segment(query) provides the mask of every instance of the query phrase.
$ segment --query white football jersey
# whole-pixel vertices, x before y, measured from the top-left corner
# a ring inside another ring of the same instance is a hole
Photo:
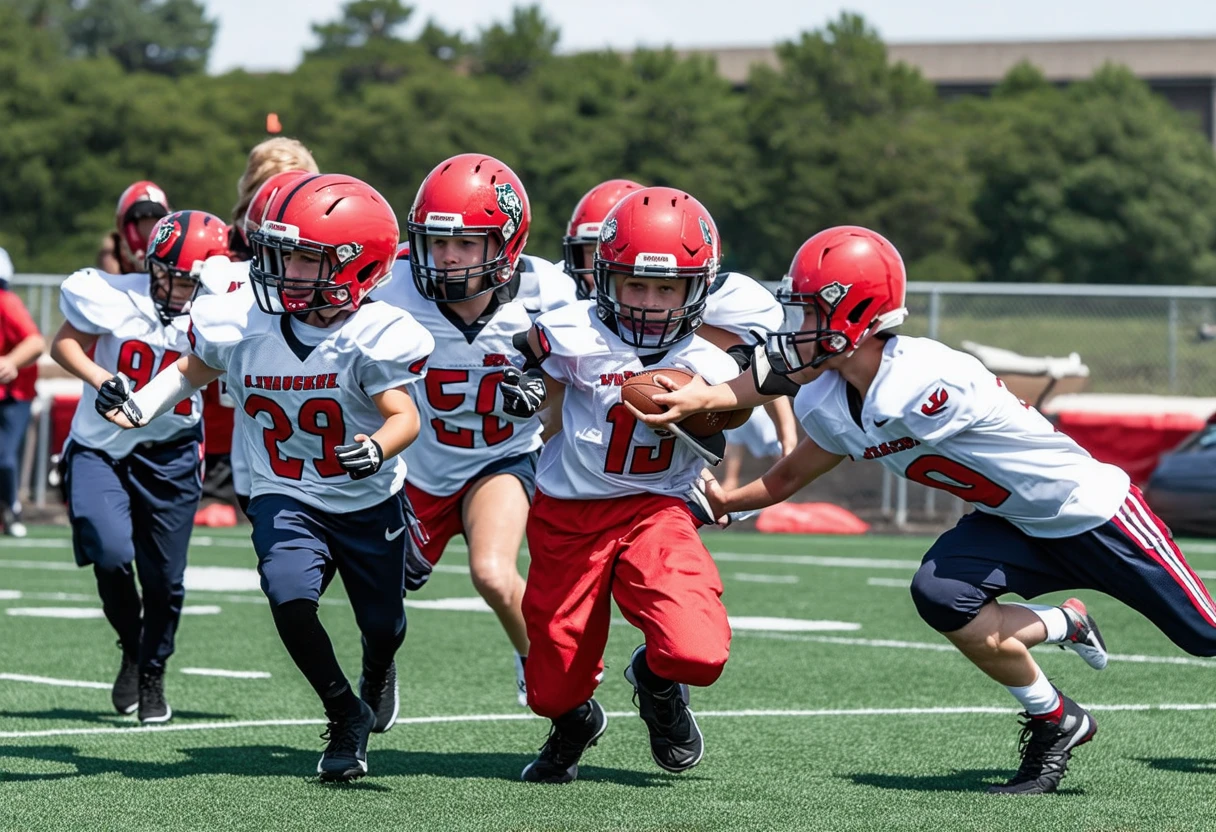
[[[216,381],[220,386],[220,404],[234,409],[232,440],[229,459],[234,491],[239,495],[248,496],[251,488],[251,474],[245,452],[245,443],[241,437],[242,426],[248,422],[248,417],[235,406],[235,401],[227,389],[227,374]],[[213,294],[225,294],[241,291],[251,291],[248,287],[251,261],[232,261],[227,258],[216,256],[206,260],[200,274],[200,280],[207,291]]]
[[[189,318],[178,316],[167,326],[161,323],[149,293],[150,276],[138,273],[115,275],[87,267],[69,276],[60,286],[60,309],[65,319],[78,330],[98,336],[93,356],[93,361],[112,374],[121,372],[131,379],[133,389],[140,389],[164,368],[189,351],[187,336]],[[199,391],[144,428],[136,430],[123,430],[97,413],[95,407],[97,391],[86,383],[72,422],[69,439],[86,447],[103,451],[114,459],[125,458],[138,444],[168,440],[196,428],[201,417],[202,395]]]
[[[860,407],[861,428],[851,414],[845,381],[837,372],[827,372],[800,390],[794,402],[795,413],[812,440],[828,451],[861,460],[875,460],[902,477],[955,494],[982,511],[1005,518],[1031,537],[1058,538],[1084,533],[1108,521],[1127,497],[1129,476],[1116,466],[1098,462],[1033,408],[1024,404],[975,358],[929,339],[895,336],[886,343],[879,371]]]
[[[375,506],[401,489],[407,468],[401,455],[386,461],[380,471],[366,479],[354,480],[340,467],[333,448],[354,442],[356,433],[371,435],[385,423],[371,396],[421,380],[434,339],[405,312],[386,303],[367,302],[338,326],[327,329],[307,328],[321,340],[312,348],[304,344],[289,316],[261,312],[251,290],[243,289],[228,295],[201,297],[193,306],[191,336],[194,352],[205,363],[228,374],[228,392],[250,420],[239,433],[251,471],[251,497],[273,493],[284,494],[329,513],[347,513]]]
[[[747,275],[735,272],[726,272],[717,276],[707,297],[704,323],[743,338],[746,343],[755,343],[748,333],[757,332],[762,333],[779,331],[783,328],[785,317],[784,309],[769,290]]]
[[[566,385],[562,413],[562,430],[545,445],[538,467],[537,487],[549,496],[566,499],[592,499],[647,493],[682,496],[704,467],[704,461],[675,437],[661,438],[637,420],[620,401],[620,388],[628,377],[647,370],[671,367],[702,374],[711,385],[739,375],[738,364],[721,350],[696,335],[645,361],[599,320],[592,301],[580,301],[540,317],[536,325],[544,347],[549,353],[541,367],[556,381]]]
[[[533,323],[528,311],[518,299],[499,305],[490,316],[469,326],[446,314],[443,306],[423,297],[413,282],[408,262],[396,261],[392,282],[377,288],[374,297],[406,310],[435,338],[435,348],[428,365],[426,379],[416,398],[422,424],[419,438],[404,452],[410,469],[410,484],[434,496],[451,496],[494,460],[533,452],[541,447],[542,425],[538,419],[519,424],[500,418],[502,398],[498,388],[504,366],[523,366],[523,358],[512,345],[513,336],[527,331]]]
[[[519,268],[520,288],[516,298],[534,317],[578,301],[574,283],[558,266],[541,258],[528,255],[522,255]]]

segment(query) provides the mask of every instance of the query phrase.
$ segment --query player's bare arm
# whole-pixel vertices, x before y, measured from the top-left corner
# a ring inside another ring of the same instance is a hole
[[[420,428],[419,414],[412,398],[404,386],[382,392],[372,397],[373,401],[385,419],[385,424],[370,437],[378,443],[384,452],[385,458],[391,458],[405,449],[417,438]],[[355,437],[359,442],[361,434]]]
[[[805,439],[787,456],[780,460],[758,480],[728,492],[723,491],[716,481],[706,480],[706,492],[716,516],[722,516],[731,512],[744,511],[765,508],[788,499],[798,491],[835,467],[844,457],[827,451],[810,439]]]
[[[51,345],[51,356],[63,368],[94,388],[99,389],[104,382],[110,378],[111,374],[92,360],[87,354],[97,341],[98,335],[81,331],[65,321],[56,334]]]
[[[765,404],[764,409],[770,417],[775,425],[783,456],[788,455],[798,446],[797,423],[791,401],[788,397],[780,396]]]

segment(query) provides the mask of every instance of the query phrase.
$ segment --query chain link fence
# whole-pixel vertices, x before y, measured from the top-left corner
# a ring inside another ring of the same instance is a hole
[[[1197,396],[1216,396],[1216,287],[1170,287],[1026,284],[911,283],[908,294],[909,319],[901,331],[910,335],[933,337],[959,349],[966,340],[1032,357],[1066,357],[1075,352],[1089,369],[1087,392]],[[877,466],[843,466],[800,498],[824,499],[843,504],[869,519],[886,521],[899,528],[915,525],[941,526],[952,522],[962,511],[962,504],[954,497],[880,473]],[[59,326],[58,289],[62,275],[16,275],[12,284],[49,340]],[[45,497],[46,417],[39,428],[34,468],[34,491],[39,505]]]

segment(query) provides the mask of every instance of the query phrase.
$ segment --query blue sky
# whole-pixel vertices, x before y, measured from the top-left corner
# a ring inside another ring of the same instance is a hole
[[[559,48],[568,51],[606,47],[628,49],[638,45],[679,47],[772,44],[821,25],[845,9],[862,13],[887,41],[988,40],[1136,37],[1216,36],[1216,3],[1211,0],[1029,0],[986,2],[971,0],[858,0],[844,5],[803,0],[602,0],[595,2],[540,0],[539,5],[563,33]],[[221,23],[209,68],[216,73],[240,66],[261,70],[292,68],[312,41],[310,24],[337,18],[343,0],[204,0],[209,15]],[[494,22],[508,19],[513,4],[507,0],[416,0],[409,31],[419,30],[429,16],[445,27],[471,35]]]

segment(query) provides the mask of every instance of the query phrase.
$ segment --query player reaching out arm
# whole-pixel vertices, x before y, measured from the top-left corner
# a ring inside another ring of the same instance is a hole
[[[412,512],[402,490],[407,466],[398,453],[416,437],[420,421],[407,388],[422,377],[434,340],[413,318],[393,305],[368,301],[370,291],[389,274],[399,238],[396,217],[381,195],[362,181],[342,175],[311,175],[276,194],[259,229],[252,236],[251,291],[203,299],[192,309],[191,354],[125,401],[116,402],[115,420],[151,423],[198,385],[227,372],[229,391],[253,424],[242,435],[253,476],[249,511],[263,587],[284,646],[322,701],[329,723],[318,771],[323,780],[349,780],[365,775],[367,736],[393,727],[398,709],[395,655],[405,635],[403,581],[429,569],[416,550]],[[364,644],[358,697],[348,684],[317,614],[319,599],[335,569],[342,576]]]
[[[931,340],[888,334],[904,317],[905,275],[901,259],[888,241],[866,228],[839,227],[816,234],[796,254],[782,295],[805,315],[799,330],[771,334],[754,375],[746,374],[725,385],[692,384],[656,400],[673,405],[670,412],[642,419],[656,425],[704,408],[728,408],[763,398],[757,387],[772,392],[797,384],[795,411],[811,439],[757,482],[726,493],[712,489],[716,511],[759,507],[779,501],[847,455],[858,462],[875,461],[899,475],[970,501],[975,509],[932,545],[910,587],[919,614],[992,679],[1005,686],[1024,708],[1022,766],[1008,782],[988,789],[1000,794],[1039,794],[1056,790],[1074,749],[1096,733],[1095,718],[1049,682],[1028,650],[1041,642],[1071,647],[1095,669],[1106,667],[1106,647],[1084,605],[1074,597],[1058,607],[998,602],[1009,591],[1028,599],[1053,590],[1092,589],[1107,593],[1145,615],[1178,645],[1194,655],[1216,656],[1216,604],[1123,470],[1097,461],[1009,391],[975,359]]]

